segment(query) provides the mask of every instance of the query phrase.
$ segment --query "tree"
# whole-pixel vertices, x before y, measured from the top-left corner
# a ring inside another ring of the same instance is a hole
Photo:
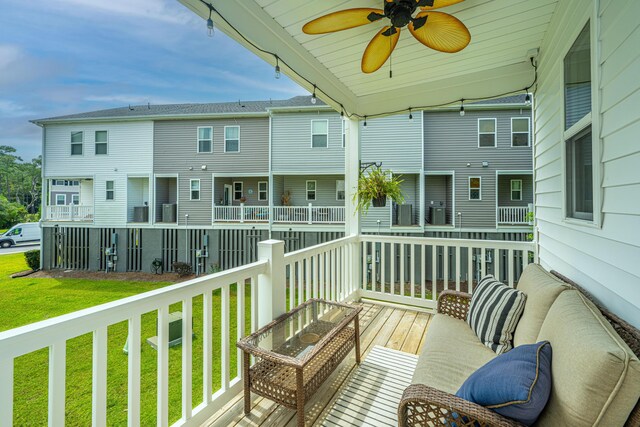
[[[27,211],[25,207],[17,203],[13,202],[9,202],[5,196],[0,195],[0,228],[9,228],[17,223],[25,221],[28,217]]]
[[[0,195],[4,196],[8,202],[17,203],[25,207],[28,213],[35,214],[39,211],[41,200],[41,168],[42,162],[41,155],[29,162],[24,162],[20,157],[15,154],[16,150],[13,146],[0,145]]]

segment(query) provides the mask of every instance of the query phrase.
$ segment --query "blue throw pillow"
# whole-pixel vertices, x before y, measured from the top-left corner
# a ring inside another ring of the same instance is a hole
[[[550,343],[546,340],[536,344],[524,345],[519,346],[508,352],[498,356],[474,372],[463,384],[455,395],[490,409],[501,415],[515,420],[529,426],[535,422],[547,403],[551,389],[551,368],[552,352]]]

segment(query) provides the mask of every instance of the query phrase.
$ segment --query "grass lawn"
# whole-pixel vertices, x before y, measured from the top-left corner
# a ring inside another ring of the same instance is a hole
[[[170,283],[158,283],[76,279],[10,278],[10,274],[27,269],[23,254],[0,255],[0,331],[9,329],[162,287]],[[15,359],[14,425],[47,425],[48,350],[44,349]],[[88,334],[67,341],[66,422],[70,426],[91,424],[91,406],[92,336]],[[127,357],[122,350],[127,337],[127,324],[123,322],[108,327],[107,425],[126,425],[127,413]],[[156,312],[150,312],[142,316],[141,383],[141,425],[156,425],[156,378],[157,352],[145,342],[147,338],[156,335]],[[193,343],[193,407],[202,402],[202,297],[193,300],[193,320],[195,337]],[[169,384],[170,424],[181,417],[181,346],[170,348],[169,363],[170,379]],[[221,337],[220,314],[220,292],[214,292],[213,323],[213,390],[220,388],[220,347]],[[236,289],[234,285],[231,289],[230,320],[231,377],[235,376],[237,363],[235,347],[236,335]],[[170,312],[181,311],[181,302],[170,306]],[[250,303],[250,288],[246,285],[246,304]],[[250,310],[246,310],[248,330]]]

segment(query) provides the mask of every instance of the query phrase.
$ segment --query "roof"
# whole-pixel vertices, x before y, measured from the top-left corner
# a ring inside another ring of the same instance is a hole
[[[128,106],[80,113],[32,120],[36,124],[49,122],[85,120],[129,119],[160,118],[174,118],[200,116],[257,114],[265,114],[272,109],[284,109],[300,107],[309,108],[328,107],[318,99],[315,105],[311,103],[311,96],[297,96],[292,98],[281,100],[242,101],[215,103],[182,104],[146,105]]]
[[[101,120],[135,120],[203,117],[225,115],[265,115],[271,110],[309,109],[318,108],[331,108],[318,99],[315,105],[311,103],[311,96],[297,96],[292,98],[281,100],[243,101],[216,103],[147,105],[129,106],[73,114],[34,120],[31,121],[37,124],[45,123]],[[477,107],[487,106],[506,107],[525,103],[525,94],[473,102],[466,105]],[[457,104],[446,108],[457,108]]]

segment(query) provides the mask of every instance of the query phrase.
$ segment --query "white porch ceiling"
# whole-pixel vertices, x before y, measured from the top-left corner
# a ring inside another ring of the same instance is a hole
[[[534,72],[526,56],[529,50],[539,48],[559,0],[470,0],[442,9],[462,20],[472,33],[471,45],[459,53],[447,54],[434,51],[423,46],[405,29],[392,56],[393,78],[389,79],[389,63],[373,74],[365,74],[360,71],[361,56],[369,41],[384,24],[385,19],[365,26],[330,34],[313,36],[302,33],[304,23],[321,15],[342,9],[360,7],[382,7],[383,0],[209,0],[220,13],[247,38],[263,49],[274,52],[296,71],[319,88],[318,96],[336,108],[341,104],[350,112],[369,116],[414,107],[452,102],[462,98],[482,98],[522,89],[532,84]],[[235,32],[214,17],[217,25],[226,33],[272,64],[276,63],[271,56],[255,50]],[[179,0],[206,19],[209,10],[198,0]],[[313,86],[281,65],[283,71],[311,92]]]

